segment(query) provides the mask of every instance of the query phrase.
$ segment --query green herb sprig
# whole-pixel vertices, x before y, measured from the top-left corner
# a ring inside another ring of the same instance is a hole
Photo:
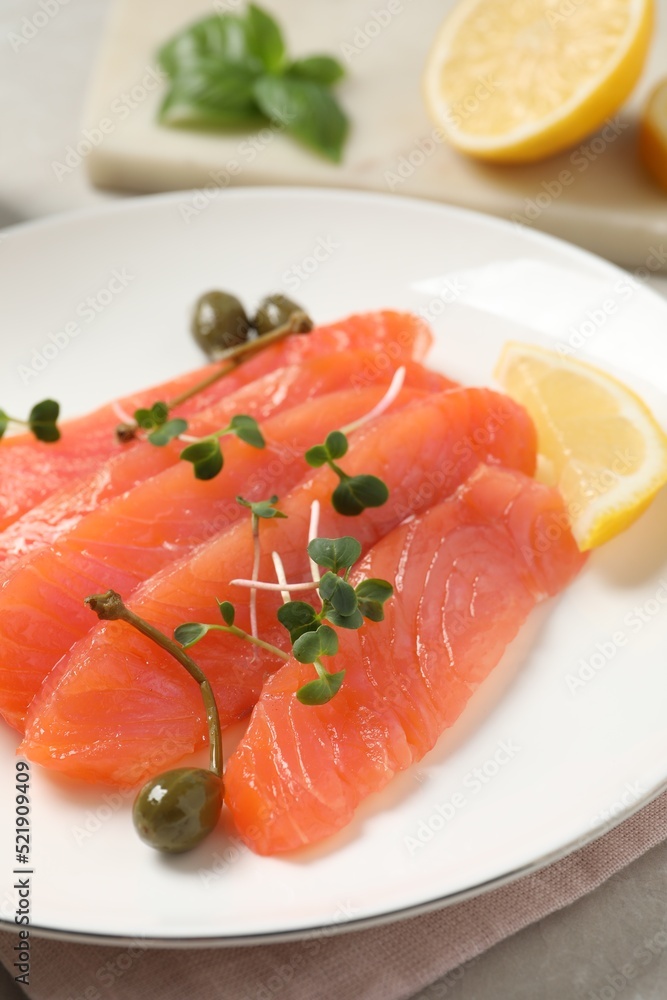
[[[46,443],[53,443],[60,440],[61,434],[57,424],[60,413],[60,407],[57,402],[47,399],[36,404],[31,410],[27,421],[9,415],[0,408],[0,439],[3,438],[10,424],[27,427],[37,440]]]
[[[378,507],[384,504],[389,496],[388,488],[384,481],[373,475],[364,474],[352,476],[345,473],[336,462],[347,453],[349,445],[347,437],[342,431],[336,430],[329,434],[324,443],[310,448],[305,454],[305,460],[313,469],[328,465],[339,478],[339,483],[333,492],[331,499],[336,511],[345,516],[357,516],[369,507]]]
[[[298,589],[318,589],[321,600],[320,610],[307,602],[288,600],[277,612],[278,621],[287,629],[292,645],[292,654],[300,663],[313,663],[317,677],[297,690],[296,696],[304,705],[322,705],[330,701],[340,690],[346,671],[329,672],[320,659],[324,656],[335,656],[339,647],[337,634],[331,625],[347,629],[358,629],[364,625],[364,619],[380,623],[384,618],[384,604],[393,594],[392,584],[380,579],[364,579],[354,588],[348,581],[350,570],[361,554],[361,547],[357,539],[347,536],[335,539],[315,538],[308,545],[308,555],[316,565],[327,569],[321,580],[308,584],[267,584],[256,581],[235,580],[231,583],[259,589],[288,591]],[[227,632],[264,649],[285,660],[290,657],[285,651],[235,626],[235,610],[230,601],[217,602],[224,625],[186,622],[175,630],[174,637],[187,650],[211,631]]]
[[[171,81],[159,111],[159,121],[164,125],[204,129],[254,128],[269,124],[283,129],[306,146],[335,162],[340,162],[349,126],[347,117],[329,89],[344,76],[344,69],[336,59],[324,54],[290,61],[280,25],[264,10],[251,2],[243,15],[227,13],[207,17],[189,26],[169,40],[158,52],[158,60]]]
[[[224,466],[224,458],[221,447],[220,440],[224,436],[233,435],[253,447],[262,450],[265,446],[264,438],[255,419],[247,415],[235,415],[227,426],[187,446],[180,454],[181,459],[191,463],[193,467],[195,478],[206,481],[215,478],[222,470]]]

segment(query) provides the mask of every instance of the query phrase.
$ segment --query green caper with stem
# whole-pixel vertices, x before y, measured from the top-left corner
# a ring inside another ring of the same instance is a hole
[[[193,335],[196,341],[210,357],[214,359],[223,352],[248,340],[251,332],[251,325],[243,306],[239,299],[227,292],[215,290],[201,295],[195,305],[191,326]]]
[[[184,767],[170,770],[149,779],[138,793],[133,806],[133,823],[141,839],[150,846],[165,853],[181,853],[193,849],[216,827],[221,813],[223,797],[223,783],[221,777],[210,770],[198,768]]]
[[[304,313],[303,308],[282,294],[276,293],[262,299],[252,322],[260,336],[266,334],[288,322],[293,313],[297,312]]]

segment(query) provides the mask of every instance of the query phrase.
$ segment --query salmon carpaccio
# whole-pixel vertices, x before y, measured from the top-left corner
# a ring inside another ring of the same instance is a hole
[[[142,449],[151,470],[160,457],[147,451],[150,446],[137,442],[120,445],[116,438],[115,429],[124,414],[131,416],[137,408],[150,406],[158,400],[174,399],[216,371],[220,365],[209,365],[170,381],[130,395],[100,408],[93,413],[61,423],[61,440],[51,444],[36,441],[30,434],[11,436],[0,441],[0,531],[44,499],[75,480],[95,472],[103,462],[122,451]],[[401,357],[422,360],[431,344],[432,336],[426,323],[416,316],[392,311],[383,311],[352,316],[341,322],[319,327],[306,335],[293,335],[251,356],[225,377],[173,411],[175,415],[187,418],[220,400],[224,395],[277,368],[315,356],[332,354],[340,350],[363,349],[378,353],[369,375]]]
[[[10,724],[20,729],[29,703],[54,665],[95,623],[84,602],[86,595],[113,588],[128,596],[140,583],[248,513],[235,499],[240,494],[253,502],[290,488],[309,470],[303,454],[309,447],[322,441],[335,426],[359,419],[373,409],[386,393],[386,385],[359,390],[348,389],[322,395],[261,422],[267,447],[258,450],[234,437],[223,440],[224,468],[212,481],[196,480],[191,465],[181,461],[81,518],[52,544],[19,561],[0,588],[0,712]],[[425,394],[448,384],[446,379],[408,361],[405,384],[391,408],[397,410]],[[350,382],[349,353],[324,360],[329,373],[316,380],[319,386]],[[300,366],[296,386],[305,386],[310,365],[322,366],[320,360]],[[245,406],[246,413],[267,401],[264,386],[251,394],[257,406]],[[367,353],[351,352],[355,371]],[[284,383],[281,390],[289,398],[289,385]]]
[[[160,448],[147,443],[123,450],[104,463],[89,476],[79,479],[58,491],[14,522],[0,534],[0,582],[23,556],[55,543],[61,535],[71,532],[84,517],[110,501],[176,464],[184,446],[182,441],[175,440]],[[369,387],[387,383],[395,372],[394,361],[378,370],[374,368],[376,352],[359,350],[320,355],[278,369],[248,383],[192,417],[188,427],[188,436],[203,437],[227,426],[234,415],[245,414],[263,421],[308,400],[345,388],[353,388],[359,380],[359,372],[373,373],[362,382]],[[407,366],[406,384],[432,391],[442,390],[455,384],[413,362],[400,358],[398,363]]]
[[[394,581],[395,595],[386,605],[384,623],[367,623],[357,632],[339,630],[340,649],[330,669],[346,671],[342,688],[326,706],[305,706],[294,696],[298,688],[315,677],[314,668],[291,659],[266,682],[245,735],[225,770],[226,801],[241,837],[256,853],[275,854],[319,841],[348,825],[360,801],[385,787],[392,777],[423,757],[444,730],[455,722],[473,693],[497,663],[535,604],[558,592],[572,580],[584,562],[569,529],[566,510],[559,493],[511,470],[481,468],[452,498],[400,526],[371,549],[349,580],[376,577]]]
[[[398,413],[380,417],[354,435],[342,466],[349,476],[364,473],[382,476],[389,486],[389,502],[352,519],[336,513],[329,499],[338,479],[327,467],[316,471],[281,500],[280,508],[289,519],[262,522],[260,579],[273,579],[272,550],[279,550],[289,581],[308,580],[310,568],[306,550],[311,503],[316,499],[322,504],[319,536],[332,537],[353,533],[366,551],[410,514],[445,498],[471,473],[481,460],[510,466],[532,475],[536,457],[536,434],[528,414],[509,398],[487,389],[455,389],[414,403]],[[205,744],[206,728],[198,687],[170,657],[122,622],[105,622],[92,629],[54,669],[31,705],[21,751],[34,761],[85,780],[134,783]],[[249,631],[249,591],[231,585],[232,578],[252,575],[253,547],[249,520],[238,524],[149,580],[134,596],[128,606],[169,635],[183,621],[220,622],[215,599],[233,601],[237,624]],[[197,660],[213,685],[223,724],[244,716],[252,709],[266,677],[280,666],[281,660],[233,637],[211,633],[197,646]],[[263,592],[258,603],[258,633],[266,641],[287,648],[287,635],[275,618],[280,595]]]

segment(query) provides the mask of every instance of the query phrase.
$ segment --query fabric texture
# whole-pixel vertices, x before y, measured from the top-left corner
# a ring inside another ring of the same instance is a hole
[[[23,987],[30,1000],[181,1000],[186,997],[196,1000],[344,1000],[405,1000],[509,935],[584,896],[654,846],[667,839],[667,791],[631,817],[590,844],[535,873],[474,898],[428,914],[379,927],[341,934],[322,934],[291,943],[249,947],[189,949],[157,949],[144,947],[141,942],[113,947],[77,944],[32,937],[30,985]],[[15,934],[0,933],[0,959],[11,972]]]

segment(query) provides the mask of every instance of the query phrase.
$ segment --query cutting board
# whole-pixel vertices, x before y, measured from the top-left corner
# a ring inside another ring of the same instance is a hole
[[[166,128],[156,124],[156,113],[164,88],[154,54],[162,41],[188,23],[215,10],[238,10],[241,0],[116,0],[86,106],[79,149],[69,154],[73,163],[81,153],[93,184],[137,193],[198,188],[201,194],[183,200],[184,223],[191,222],[206,204],[209,190],[235,185],[292,184],[354,188],[428,198],[477,209],[555,234],[633,269],[667,270],[667,196],[645,175],[636,157],[637,112],[654,82],[667,71],[667,0],[658,3],[658,22],[649,61],[632,99],[607,127],[572,150],[538,164],[522,167],[496,167],[473,162],[433,137],[434,127],[427,117],[420,94],[420,80],[425,58],[438,24],[453,4],[450,0],[314,0],[264,0],[264,5],[281,20],[293,56],[325,52],[335,55],[347,66],[348,76],[337,90],[354,123],[342,166],[335,166],[304,150],[283,134],[268,130],[255,134],[212,135]]]

